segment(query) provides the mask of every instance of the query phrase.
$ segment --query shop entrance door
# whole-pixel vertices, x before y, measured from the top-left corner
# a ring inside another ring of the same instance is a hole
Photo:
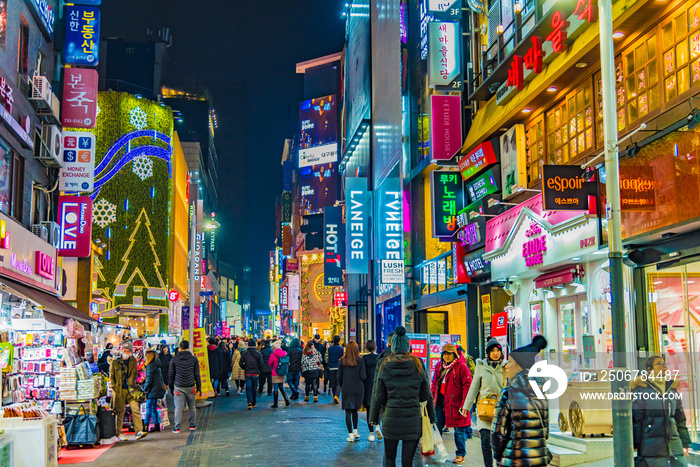
[[[587,336],[590,331],[588,305],[587,299],[585,294],[580,294],[561,298],[557,300],[557,306],[559,322],[558,335],[559,333],[560,361],[560,366],[566,370],[576,370],[582,367],[588,367],[584,358],[583,359],[582,344],[583,336]]]
[[[448,319],[448,315],[447,311],[430,311],[423,310],[421,311],[415,312],[415,323],[416,333],[435,334],[446,334],[449,332]]]

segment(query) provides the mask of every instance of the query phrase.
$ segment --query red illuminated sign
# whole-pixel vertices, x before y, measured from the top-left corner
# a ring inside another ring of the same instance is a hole
[[[336,292],[335,294],[334,292],[333,306],[336,307],[342,307],[347,306],[347,293],[345,292]]]
[[[458,164],[463,180],[467,180],[480,172],[489,166],[498,162],[491,142],[485,142],[476,147],[474,150],[458,161]]]

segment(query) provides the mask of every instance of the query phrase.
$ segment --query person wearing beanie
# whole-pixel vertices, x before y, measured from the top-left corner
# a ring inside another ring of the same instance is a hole
[[[290,399],[293,400],[297,400],[299,396],[299,386],[300,376],[302,369],[302,363],[301,363],[303,351],[299,339],[293,338],[290,342],[288,352],[290,360],[289,365],[289,369],[286,380],[292,392]]]
[[[467,428],[471,425],[471,414],[462,410],[463,403],[469,391],[472,381],[472,375],[464,360],[460,359],[455,344],[449,343],[444,345],[441,357],[434,370],[434,375],[431,387],[432,398],[436,406],[437,428],[441,433],[445,426],[455,429],[454,436],[456,447],[456,457],[451,461],[455,464],[463,464],[466,451]]]
[[[304,378],[306,386],[304,402],[308,402],[311,394],[313,391],[314,402],[318,402],[319,382],[319,377],[323,370],[323,360],[320,354],[316,348],[313,341],[309,340],[304,348],[301,363],[302,361],[302,375]]]
[[[263,340],[260,352],[263,358],[264,364],[261,370],[258,387],[258,395],[262,395],[265,384],[267,382],[267,396],[272,395],[272,370],[269,364],[269,360],[273,351],[270,340]]]
[[[500,466],[545,467],[551,461],[552,455],[547,447],[549,427],[548,399],[538,399],[531,386],[528,371],[534,364],[536,355],[547,347],[547,341],[542,335],[534,337],[530,344],[511,351],[506,366],[506,373],[508,383],[496,405],[491,438],[494,458]]]
[[[239,362],[243,353],[246,349],[246,345],[244,341],[239,339],[235,348],[232,354],[231,363],[232,371],[231,375],[231,379],[235,382],[237,389],[237,395],[241,394],[245,387],[245,374],[242,368],[240,367]]]
[[[278,408],[278,393],[281,393],[285,402],[285,406],[289,406],[290,402],[284,390],[284,382],[288,372],[289,366],[289,357],[287,352],[281,348],[282,346],[282,340],[278,339],[272,343],[272,353],[269,359],[269,365],[271,369],[271,376],[273,387],[273,392],[274,402],[271,408]]]
[[[377,371],[377,381],[373,392],[369,416],[370,423],[376,427],[381,412],[385,447],[385,466],[395,466],[399,442],[402,442],[402,467],[411,467],[422,431],[421,402],[427,402],[426,406],[430,422],[435,423],[436,417],[427,374],[421,361],[410,353],[410,345],[404,326],[398,326],[395,331],[391,344],[392,354],[386,358]]]
[[[248,341],[248,347],[246,351],[242,353],[238,363],[241,368],[243,369],[245,377],[245,387],[248,406],[248,411],[256,407],[256,390],[260,373],[264,365],[262,354],[256,349],[256,342],[253,338]]]
[[[485,359],[476,359],[475,370],[471,386],[461,410],[466,413],[470,412],[474,403],[482,400],[493,399],[494,401],[498,399],[507,382],[504,357],[501,345],[497,339],[493,338],[487,342]],[[482,454],[485,467],[493,467],[493,459],[491,441],[491,426],[493,418],[493,414],[485,414],[477,417],[477,430],[479,430],[482,450]]]
[[[339,404],[339,389],[337,379],[337,375],[340,363],[340,359],[343,357],[345,349],[340,342],[340,336],[337,335],[333,337],[333,343],[326,351],[325,360],[328,365],[329,382],[331,387],[331,391],[333,395],[333,401],[335,404]]]
[[[130,406],[133,416],[134,425],[137,439],[143,438],[146,434],[143,430],[143,425],[140,416],[140,408],[139,403],[131,393],[138,388],[137,383],[137,359],[133,356],[134,348],[132,342],[128,341],[124,341],[121,346],[121,350],[119,356],[111,360],[110,369],[110,380],[114,395],[114,409],[117,414],[117,433],[119,441],[125,441],[126,439],[122,431],[122,426],[126,404]]]

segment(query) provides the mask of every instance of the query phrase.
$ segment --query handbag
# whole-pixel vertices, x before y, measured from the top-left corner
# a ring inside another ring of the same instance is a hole
[[[117,416],[115,410],[108,409],[99,405],[97,413],[98,423],[101,439],[108,439],[117,436],[116,424],[116,420]]]
[[[477,415],[480,420],[490,423],[495,417],[496,413],[496,404],[498,400],[498,394],[492,393],[487,397],[479,400],[477,406]],[[503,387],[505,387],[505,372],[503,369]]]
[[[427,411],[427,403],[423,402],[421,405],[422,431],[421,446],[421,452],[423,456],[430,456],[435,454],[435,450],[433,434],[432,425],[428,416]]]
[[[93,415],[80,414],[67,418],[64,424],[66,431],[67,445],[90,445],[99,443],[100,436],[97,416]],[[81,409],[84,413],[84,409],[81,406]]]
[[[144,391],[141,389],[137,387],[129,387],[128,389],[128,393],[131,397],[135,401],[140,404],[146,401],[147,397]]]

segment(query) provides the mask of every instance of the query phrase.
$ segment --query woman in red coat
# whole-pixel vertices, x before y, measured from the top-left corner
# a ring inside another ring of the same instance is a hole
[[[437,426],[441,433],[445,426],[455,428],[456,457],[452,462],[456,464],[463,464],[466,453],[466,445],[467,429],[471,424],[471,417],[469,412],[463,412],[462,407],[469,390],[472,379],[471,372],[467,366],[458,356],[456,347],[449,343],[444,346],[441,360],[436,366],[431,388],[436,407],[436,416]]]

